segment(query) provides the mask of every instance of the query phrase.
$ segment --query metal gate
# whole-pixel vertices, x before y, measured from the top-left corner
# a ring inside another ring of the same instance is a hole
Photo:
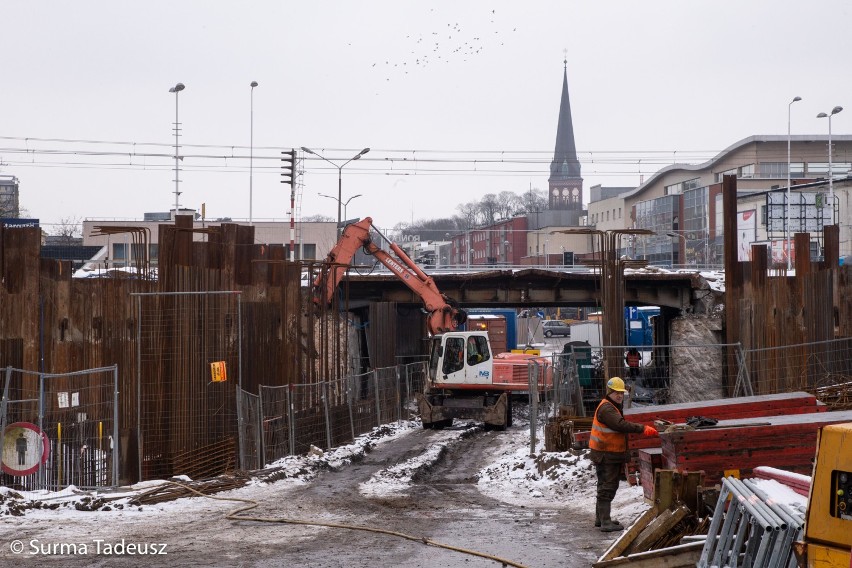
[[[6,432],[7,425],[12,439],[3,441],[2,462],[4,471],[0,476],[0,484],[25,490],[56,489],[71,485],[84,489],[118,486],[119,451],[118,446],[118,367],[113,366],[59,374],[40,373],[5,367],[0,413],[0,432]],[[29,391],[24,384],[37,380],[37,392]]]

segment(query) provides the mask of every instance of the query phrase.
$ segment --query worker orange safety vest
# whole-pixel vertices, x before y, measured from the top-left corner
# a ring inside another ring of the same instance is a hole
[[[627,451],[627,438],[626,434],[615,431],[606,426],[598,420],[598,412],[604,404],[612,404],[609,400],[603,399],[595,411],[589,443],[589,447],[594,450],[608,452],[618,452],[622,453]]]

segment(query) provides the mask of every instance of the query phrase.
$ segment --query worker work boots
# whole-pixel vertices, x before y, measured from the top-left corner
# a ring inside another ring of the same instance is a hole
[[[600,527],[601,532],[613,532],[622,531],[624,528],[617,520],[611,519],[611,502],[597,502],[596,507],[595,527]]]

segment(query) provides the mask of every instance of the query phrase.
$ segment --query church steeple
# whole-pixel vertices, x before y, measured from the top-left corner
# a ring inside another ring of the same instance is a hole
[[[564,62],[564,74],[554,157],[550,167],[549,188],[549,208],[553,210],[582,210],[582,187],[583,181],[575,144],[567,79],[567,57]]]

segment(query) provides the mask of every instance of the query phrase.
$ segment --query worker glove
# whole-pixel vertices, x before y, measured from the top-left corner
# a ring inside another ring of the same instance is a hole
[[[654,428],[651,426],[645,425],[643,433],[644,435],[649,437],[658,435],[658,431]]]

